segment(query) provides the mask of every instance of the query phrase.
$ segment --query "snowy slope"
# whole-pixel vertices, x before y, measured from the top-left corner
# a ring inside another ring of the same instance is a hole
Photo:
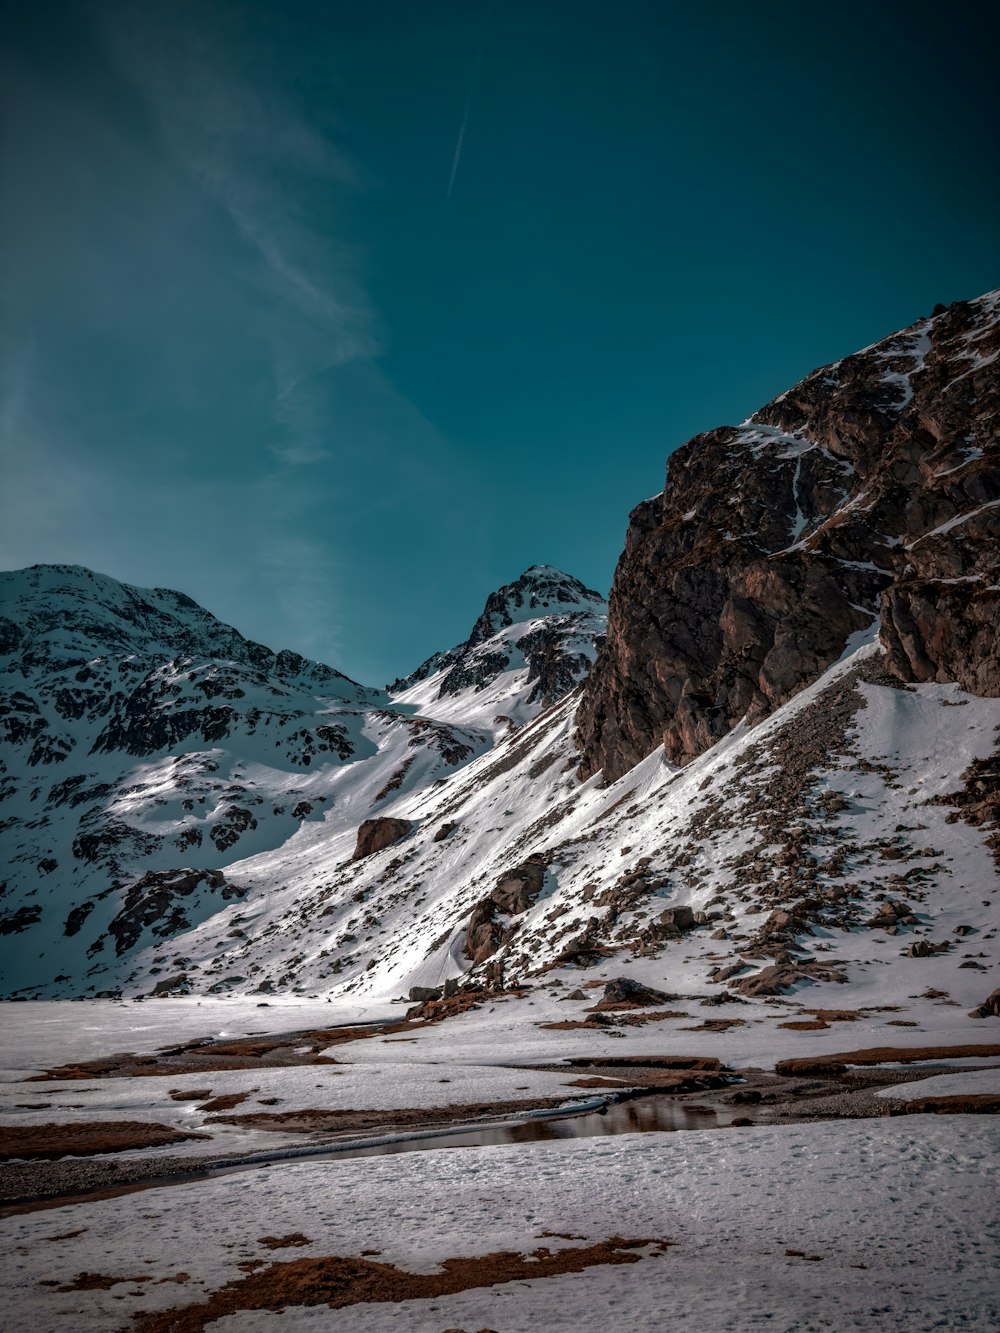
[[[494,732],[480,701],[465,710],[471,725],[459,725],[465,696],[477,693],[474,682],[448,695],[453,718],[428,717],[415,698],[393,703],[388,694],[360,686],[326,666],[252,643],[176,591],[137,589],[77,567],[44,566],[0,576],[0,707],[3,876],[0,903],[0,984],[4,993],[72,994],[116,989],[127,977],[146,986],[160,974],[159,947],[242,900],[246,891],[225,870],[235,860],[278,850],[294,864],[301,845],[359,825],[394,799],[437,781],[492,745]],[[523,653],[510,652],[514,664],[495,670],[489,693],[521,720],[538,712],[543,703]],[[530,630],[547,635],[546,603],[532,598]],[[567,606],[553,594],[559,612],[552,638],[568,641]],[[539,583],[583,588],[551,570]],[[145,944],[145,961],[137,970],[127,960]]]
[[[686,445],[678,488],[691,487],[739,509],[752,564],[725,565],[733,546],[715,509],[701,517],[696,547],[651,544],[635,577],[617,577],[606,641],[604,599],[560,571],[536,565],[489,597],[468,638],[381,692],[366,691],[326,668],[252,645],[177,594],[124,589],[75,569],[15,575],[0,636],[6,682],[1,715],[10,745],[4,837],[10,867],[0,920],[5,992],[54,997],[84,992],[337,995],[388,998],[449,983],[489,1002],[520,981],[548,991],[629,975],[675,998],[662,1004],[719,1006],[716,1023],[787,1006],[898,1012],[903,1025],[950,1008],[964,1017],[997,989],[1000,790],[995,435],[997,299],[958,304],[804,381],[739,428],[721,428]],[[844,538],[845,520],[859,547],[839,545],[811,584],[777,578],[774,560]],[[686,532],[693,510],[662,521],[644,504],[636,509],[620,574],[647,534]],[[851,478],[879,466],[881,516],[836,489],[848,474],[833,446],[851,456]],[[648,707],[655,691],[683,710],[685,745],[667,745],[667,714]],[[626,1021],[576,1002],[558,1011],[603,1030]],[[867,542],[874,532],[893,554],[871,587]],[[732,630],[718,662],[696,660],[721,624]],[[598,738],[605,772],[579,752]],[[764,705],[742,685],[775,683]],[[606,699],[581,728],[598,684]],[[784,420],[807,415],[808,441]],[[878,454],[885,429],[892,435],[892,457]]]
[[[246,899],[185,936],[184,949],[200,989],[217,977],[243,976],[233,990],[255,987],[263,979],[312,991],[390,995],[452,979],[568,982],[627,974],[675,995],[700,998],[804,996],[821,1007],[898,1004],[930,989],[966,1012],[1000,984],[996,960],[998,875],[985,834],[957,817],[962,772],[992,752],[1000,701],[969,696],[953,685],[900,688],[881,677],[877,646],[863,642],[815,684],[755,729],[741,729],[681,771],[654,754],[610,787],[576,779],[571,739],[575,698],[568,698],[442,784],[402,796],[388,807],[413,825],[408,838],[360,862],[352,862],[353,837],[309,826],[294,847],[231,864],[226,874],[248,890]],[[471,916],[496,886],[532,860],[540,864],[537,889],[523,911],[492,905],[497,949],[473,965],[467,946]],[[697,914],[675,926],[663,914],[678,907]],[[248,937],[233,942],[225,929],[238,918]],[[913,946],[943,946],[927,956],[908,956]]]

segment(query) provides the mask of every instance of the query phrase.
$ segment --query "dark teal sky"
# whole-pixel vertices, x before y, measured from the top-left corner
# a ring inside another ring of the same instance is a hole
[[[319,657],[367,682],[381,683],[465,635],[487,592],[533,563],[553,563],[606,590],[632,505],[661,487],[667,453],[697,431],[740,419],[809,371],[928,313],[935,303],[976,295],[1000,283],[996,44],[981,7],[894,3],[679,6],[649,2],[329,0],[273,3],[39,2],[5,6],[0,232],[0,440],[3,467],[0,564],[77,561],[131,582],[179,587],[254,638]],[[450,199],[449,176],[472,81],[472,96]]]

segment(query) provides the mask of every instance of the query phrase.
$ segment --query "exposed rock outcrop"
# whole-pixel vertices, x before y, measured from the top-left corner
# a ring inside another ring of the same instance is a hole
[[[511,938],[516,928],[504,919],[522,914],[536,901],[543,888],[545,872],[545,859],[531,855],[527,860],[502,876],[492,891],[473,908],[467,927],[465,953],[473,964],[484,962],[494,954]]]
[[[682,764],[712,745],[742,719],[760,720],[818,676],[841,655],[847,638],[880,616],[887,670],[902,681],[955,681],[976,694],[1000,695],[1000,292],[969,302],[959,302],[864,351],[811,374],[738,427],[724,427],[696,437],[670,457],[665,491],[634,509],[611,595],[607,642],[587,682],[578,718],[582,774],[615,779],[662,743],[668,758]]]
[[[156,938],[167,939],[193,924],[188,908],[197,890],[220,900],[214,910],[225,901],[242,898],[246,890],[228,883],[221,871],[185,869],[151,872],[144,875],[127,889],[122,908],[108,925],[107,932],[114,939],[116,953],[120,956],[135,945],[148,927]]]
[[[356,846],[352,859],[356,861],[380,851],[405,837],[413,826],[405,819],[383,816],[363,821],[358,829]]]

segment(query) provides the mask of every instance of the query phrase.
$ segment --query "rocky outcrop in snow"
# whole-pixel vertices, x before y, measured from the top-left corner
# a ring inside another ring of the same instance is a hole
[[[743,718],[755,723],[838,660],[848,638],[880,616],[888,670],[902,681],[955,681],[978,695],[1000,695],[1000,439],[1000,292],[969,302],[959,302],[872,347],[816,372],[757,412],[741,427],[723,427],[696,437],[670,457],[665,491],[634,509],[610,599],[607,643],[587,683],[579,717],[582,774],[617,778],[662,743],[668,758],[682,764],[711,746]]]
[[[352,859],[356,861],[372,855],[401,840],[410,830],[411,826],[408,821],[389,817],[377,817],[364,821],[358,828],[356,847]]]

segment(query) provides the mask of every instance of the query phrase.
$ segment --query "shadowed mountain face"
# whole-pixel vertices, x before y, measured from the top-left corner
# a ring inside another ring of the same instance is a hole
[[[665,491],[634,509],[611,593],[607,644],[586,686],[578,718],[582,777],[601,771],[612,781],[662,744],[669,760],[684,764],[722,738],[741,719],[758,722],[838,660],[849,637],[879,620],[888,671],[903,681],[955,681],[977,695],[1000,694],[1000,441],[996,427],[1000,410],[1000,292],[970,302],[960,302],[853,356],[816,371],[738,427],[723,427],[694,438],[670,457]]]

